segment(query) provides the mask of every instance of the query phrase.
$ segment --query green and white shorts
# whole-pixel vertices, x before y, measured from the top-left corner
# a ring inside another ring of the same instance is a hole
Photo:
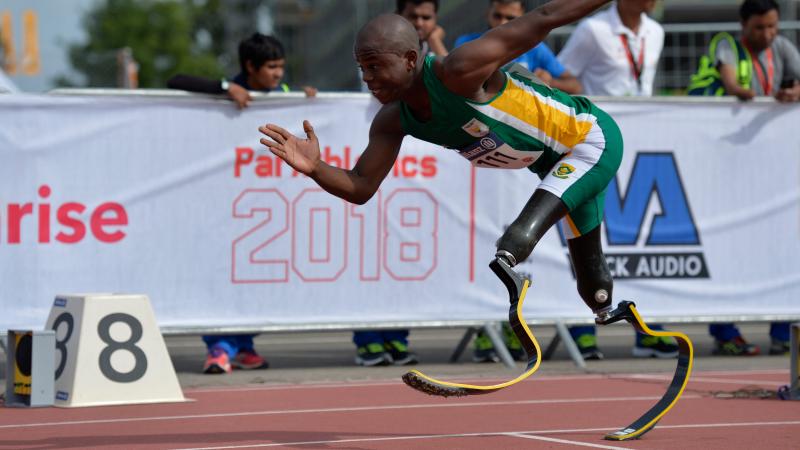
[[[594,113],[598,120],[582,143],[575,146],[556,163],[542,180],[538,187],[560,197],[568,208],[569,212],[560,223],[567,239],[573,239],[591,231],[601,224],[603,219],[606,188],[614,177],[620,165],[623,151],[623,140],[619,128],[610,116],[601,110],[595,109]]]

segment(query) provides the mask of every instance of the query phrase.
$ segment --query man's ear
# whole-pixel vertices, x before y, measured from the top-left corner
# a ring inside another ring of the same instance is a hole
[[[412,70],[416,68],[419,55],[418,51],[412,50],[407,51],[407,52],[405,56],[407,64],[407,69]]]
[[[247,60],[246,62],[245,60],[245,67],[247,74],[247,75],[251,75],[257,72],[251,60]]]

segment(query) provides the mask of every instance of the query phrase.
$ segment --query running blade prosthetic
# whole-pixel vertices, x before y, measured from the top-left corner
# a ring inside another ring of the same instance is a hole
[[[510,302],[509,321],[513,331],[521,343],[528,357],[528,363],[525,371],[519,376],[509,381],[493,385],[475,385],[442,381],[428,376],[417,370],[412,370],[401,377],[405,383],[416,390],[432,395],[437,395],[446,397],[474,395],[491,393],[515,384],[529,377],[539,368],[541,351],[539,344],[524,320],[522,310],[525,295],[530,281],[521,277],[506,263],[499,258],[490,263],[490,267],[508,289]]]
[[[639,332],[652,336],[673,338],[677,341],[679,349],[678,360],[676,370],[670,385],[661,399],[638,419],[628,426],[618,431],[606,435],[604,439],[619,441],[637,439],[655,427],[657,423],[675,404],[682,394],[688,382],[693,363],[693,348],[692,343],[686,335],[678,332],[660,331],[651,330],[641,318],[633,302],[621,301],[617,308],[596,319],[597,325],[605,325],[623,320],[627,321]]]

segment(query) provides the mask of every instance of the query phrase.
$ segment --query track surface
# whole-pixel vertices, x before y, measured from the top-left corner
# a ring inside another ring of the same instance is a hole
[[[419,394],[398,381],[283,385],[195,389],[184,391],[191,402],[179,404],[139,405],[69,409],[55,408],[33,409],[0,408],[0,449],[108,448],[112,449],[263,448],[386,449],[536,449],[543,448],[718,449],[795,449],[800,435],[800,402],[749,398],[741,399],[719,398],[711,393],[758,387],[774,390],[788,380],[787,370],[696,372],[682,399],[660,424],[640,440],[621,443],[601,440],[604,433],[625,426],[658,400],[670,380],[670,374],[648,374],[540,376],[495,394],[476,397],[443,399]]]

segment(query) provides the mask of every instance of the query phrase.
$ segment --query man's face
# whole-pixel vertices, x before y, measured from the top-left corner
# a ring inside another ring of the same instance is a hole
[[[418,5],[409,2],[405,4],[405,9],[399,13],[403,17],[409,21],[413,25],[422,41],[426,41],[437,25],[437,17],[433,2],[424,2]]]
[[[402,56],[396,53],[381,51],[366,51],[362,52],[356,51],[356,59],[362,74],[362,79],[367,85],[373,96],[383,104],[389,103],[400,99],[402,95],[412,83],[414,74],[413,56]]]
[[[250,61],[247,62],[247,66],[250,84],[253,89],[259,90],[268,89],[273,90],[279,87],[280,82],[284,75],[285,59],[279,59],[275,60],[268,60],[256,70]]]
[[[769,47],[773,42],[777,35],[778,31],[779,15],[777,10],[771,10],[762,15],[756,15],[749,17],[746,21],[742,22],[742,33],[746,43],[754,49],[760,51]]]
[[[656,4],[656,0],[624,0],[628,7],[633,11],[640,14],[643,13],[649,14],[653,12]]]
[[[521,2],[517,2],[505,4],[497,2],[492,2],[488,11],[487,20],[490,28],[495,28],[523,15],[525,11]]]

